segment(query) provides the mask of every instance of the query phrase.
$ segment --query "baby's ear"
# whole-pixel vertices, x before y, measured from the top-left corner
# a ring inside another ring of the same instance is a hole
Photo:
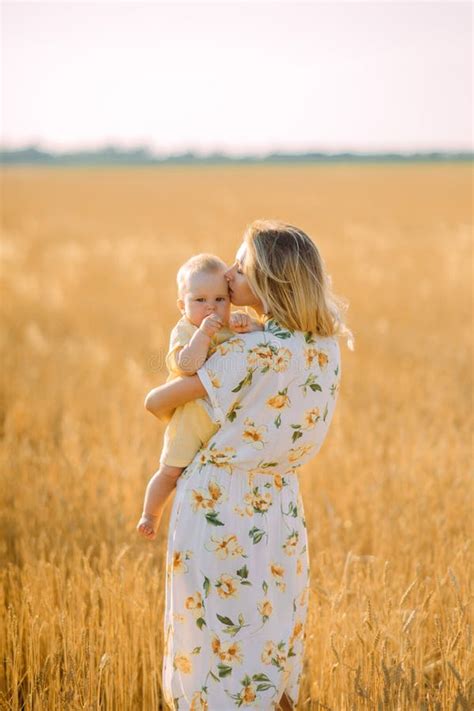
[[[177,306],[181,313],[184,314],[185,307],[184,300],[180,298],[178,298],[177,301]]]

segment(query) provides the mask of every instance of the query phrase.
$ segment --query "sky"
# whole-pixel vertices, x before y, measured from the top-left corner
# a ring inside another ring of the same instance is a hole
[[[107,0],[92,2],[17,2],[2,2],[1,144],[14,149],[35,143],[46,150],[93,148],[112,143],[126,148],[145,144],[159,155],[190,150],[201,154],[219,150],[230,154],[261,153],[277,150],[337,152],[349,150],[360,151],[472,150],[472,6],[470,2],[383,2],[227,2],[131,2]]]

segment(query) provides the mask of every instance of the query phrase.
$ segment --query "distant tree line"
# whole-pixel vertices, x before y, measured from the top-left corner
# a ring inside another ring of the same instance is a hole
[[[157,156],[148,148],[142,146],[130,149],[125,149],[110,145],[91,151],[80,150],[71,152],[47,152],[34,145],[19,149],[0,149],[0,164],[73,165],[151,165],[174,164],[223,164],[282,163],[295,162],[302,163],[325,162],[388,162],[411,161],[472,161],[474,152],[423,152],[405,153],[389,152],[385,153],[351,152],[334,153],[312,152],[301,153],[275,152],[263,156],[251,155],[232,156],[217,151],[204,156],[189,152],[173,154],[163,157]]]

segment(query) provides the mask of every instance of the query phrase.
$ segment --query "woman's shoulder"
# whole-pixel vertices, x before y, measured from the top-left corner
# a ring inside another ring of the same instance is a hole
[[[305,352],[305,351],[314,350],[322,351],[332,355],[339,355],[340,350],[337,336],[322,336],[314,332],[288,329],[282,326],[274,319],[268,319],[264,325],[264,332],[267,339],[275,344],[287,345],[287,347]]]

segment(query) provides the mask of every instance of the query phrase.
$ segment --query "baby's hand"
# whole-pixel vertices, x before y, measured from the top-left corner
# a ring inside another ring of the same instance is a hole
[[[212,314],[204,318],[199,327],[199,329],[205,333],[211,338],[222,328],[223,324],[221,318],[216,314]]]
[[[248,314],[236,312],[230,315],[229,321],[229,325],[231,329],[239,333],[244,333],[256,331],[263,330],[263,326],[256,320],[251,318]]]
[[[136,527],[137,532],[144,537],[152,541],[156,536],[156,532],[160,521],[161,516],[157,515],[147,514],[143,513],[139,522]]]

